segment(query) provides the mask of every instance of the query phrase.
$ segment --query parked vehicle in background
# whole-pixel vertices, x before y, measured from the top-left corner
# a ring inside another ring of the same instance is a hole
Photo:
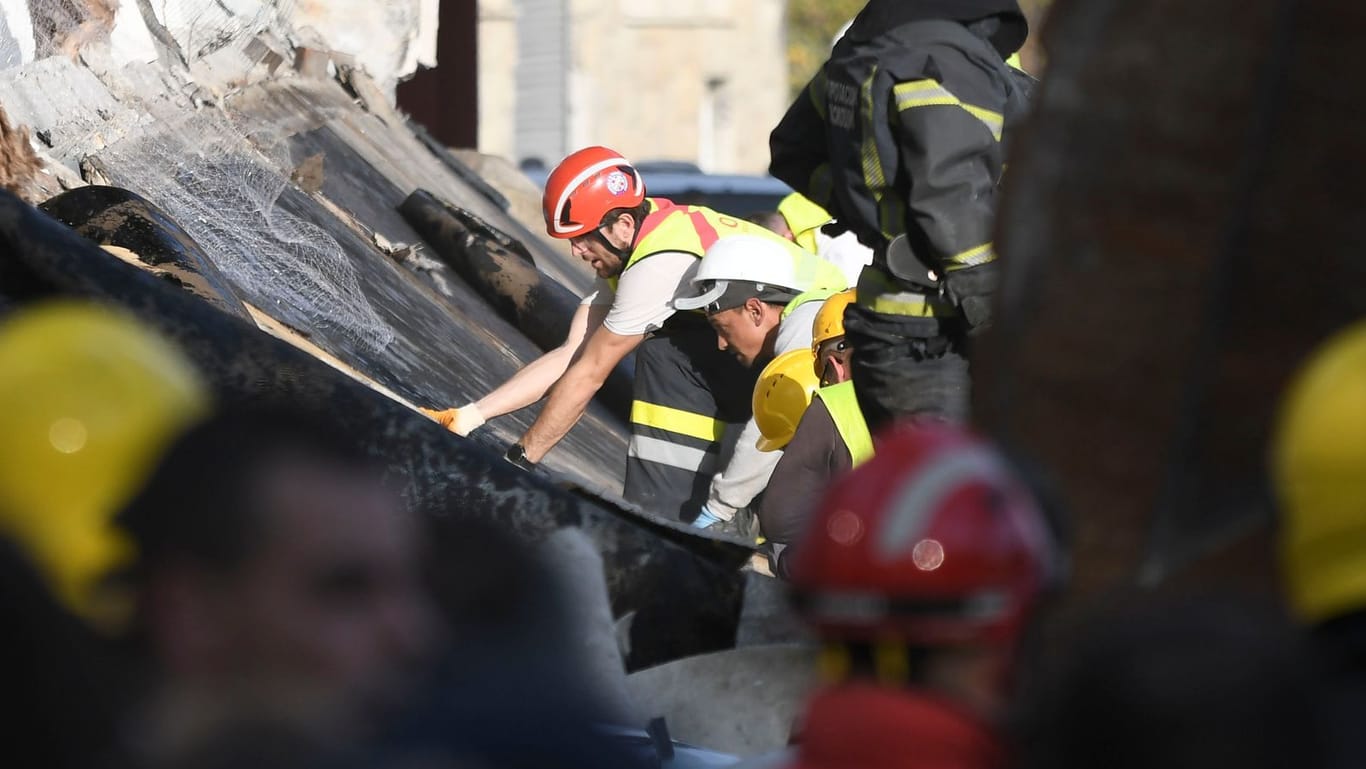
[[[792,191],[785,183],[769,175],[706,174],[695,164],[677,161],[646,161],[635,166],[645,180],[647,196],[666,198],[680,205],[700,205],[737,217],[744,217],[757,212],[776,210],[779,202]],[[521,170],[541,188],[549,171],[543,165],[524,161],[521,165]]]

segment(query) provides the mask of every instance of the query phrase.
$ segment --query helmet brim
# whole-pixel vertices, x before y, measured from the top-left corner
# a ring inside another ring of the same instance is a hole
[[[756,442],[756,448],[760,451],[765,452],[769,452],[781,450],[790,442],[790,438],[787,440],[779,440],[771,439],[765,436],[761,436]]]
[[[718,300],[725,294],[729,287],[731,281],[721,280],[716,280],[711,289],[699,295],[688,297],[678,297],[673,300],[673,307],[677,310],[693,310],[702,308]]]

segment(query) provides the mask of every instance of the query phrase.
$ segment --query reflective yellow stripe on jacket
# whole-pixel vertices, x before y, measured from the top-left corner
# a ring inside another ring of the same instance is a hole
[[[1004,116],[1000,113],[963,102],[936,81],[928,79],[899,83],[892,87],[898,111],[931,106],[958,106],[981,121],[990,131],[995,140],[999,142],[1002,138],[1004,127]]]
[[[907,290],[892,282],[878,270],[865,268],[860,275],[856,303],[861,307],[883,314],[922,318],[936,318],[953,317],[959,315],[958,309],[947,299],[937,294],[925,294]]]
[[[830,415],[842,440],[850,453],[853,466],[856,467],[874,456],[874,447],[868,427],[857,402],[852,381],[820,388],[813,395],[821,399]]]

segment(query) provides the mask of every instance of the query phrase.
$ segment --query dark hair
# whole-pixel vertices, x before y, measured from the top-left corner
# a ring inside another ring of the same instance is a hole
[[[599,229],[611,226],[620,215],[627,214],[632,216],[638,231],[642,222],[650,212],[651,205],[648,197],[635,207],[624,207],[611,209],[605,214],[598,225]]]
[[[7,631],[0,635],[0,680],[5,681],[0,697],[0,738],[10,755],[30,756],[29,764],[57,769],[83,769],[133,766],[121,742],[118,726],[133,697],[132,675],[110,647],[61,607],[49,592],[43,579],[18,545],[0,536],[0,623]]]
[[[790,229],[786,219],[779,211],[758,211],[745,216],[745,220],[763,227],[768,230],[778,233],[780,225],[782,229]]]
[[[116,518],[116,523],[132,535],[139,553],[136,575],[144,575],[169,557],[184,557],[223,572],[239,566],[259,542],[261,524],[256,515],[258,485],[264,473],[289,458],[303,458],[354,471],[377,471],[378,466],[346,435],[321,418],[299,413],[297,409],[272,409],[224,410],[187,431],[170,447],[140,492]]]

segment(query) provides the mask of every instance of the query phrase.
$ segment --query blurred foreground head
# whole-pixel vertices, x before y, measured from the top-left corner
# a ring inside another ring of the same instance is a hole
[[[111,587],[107,577],[130,560],[133,552],[126,538],[110,524],[110,518],[138,488],[168,443],[185,427],[208,412],[208,393],[196,370],[175,346],[124,312],[92,304],[64,301],[36,305],[17,311],[0,324],[0,532],[14,539],[42,573],[54,595],[69,609],[105,628],[126,616],[127,600]]]
[[[1275,484],[1283,516],[1280,538],[1281,559],[1290,603],[1300,617],[1311,624],[1366,611],[1366,325],[1357,325],[1329,340],[1304,367],[1286,396],[1273,446],[1273,468]]]
[[[300,728],[330,730],[362,724],[406,695],[409,668],[427,647],[428,615],[418,582],[416,523],[374,463],[328,424],[282,412],[221,413],[188,432],[172,447],[146,486],[118,518],[137,543],[141,634],[148,643],[173,702],[209,699],[207,718],[236,716],[235,707],[296,722]]]
[[[1011,655],[1041,596],[1055,580],[1061,560],[1043,513],[1028,489],[986,442],[960,429],[944,426],[899,425],[879,442],[876,456],[831,485],[797,550],[791,575],[799,610],[844,657],[832,660],[835,675],[871,678],[886,684],[907,684],[941,689],[962,700],[964,705],[990,713],[997,705]]]

